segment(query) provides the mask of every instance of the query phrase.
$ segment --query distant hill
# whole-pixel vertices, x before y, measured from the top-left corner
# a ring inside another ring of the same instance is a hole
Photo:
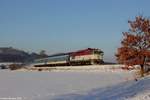
[[[11,47],[3,47],[5,48],[0,48],[0,62],[24,62],[31,56],[29,54],[21,50],[15,49]]]
[[[0,47],[0,62],[30,62],[34,60],[35,59],[43,57],[44,56],[36,53],[32,53],[30,54],[22,50],[17,49],[10,47]]]

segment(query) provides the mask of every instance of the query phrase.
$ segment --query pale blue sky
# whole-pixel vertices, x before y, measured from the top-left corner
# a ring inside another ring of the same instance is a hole
[[[115,61],[114,55],[117,49],[120,45],[120,41],[122,38],[122,32],[128,30],[128,22],[127,24],[128,19],[134,19],[134,17],[141,14],[147,17],[150,17],[150,0],[0,0],[0,47],[6,47],[10,46],[21,49],[31,52],[31,51],[38,52],[43,49],[45,50],[50,54],[60,52],[64,52],[82,49],[89,47],[98,48],[102,49],[104,52],[104,61]]]

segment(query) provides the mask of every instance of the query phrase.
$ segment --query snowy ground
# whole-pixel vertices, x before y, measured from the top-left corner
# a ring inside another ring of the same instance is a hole
[[[106,72],[102,71],[94,72],[96,71],[90,72],[79,71],[73,72],[68,71],[64,72],[41,72],[31,71],[27,72],[15,71],[8,71],[0,70],[0,100],[53,100],[150,100],[150,77],[147,77],[143,79],[138,81],[133,81],[134,77],[133,72],[122,71],[114,72],[108,71]]]
[[[145,78],[141,80],[135,81],[131,80],[126,82],[117,84],[109,87],[110,86],[102,88],[94,89],[85,93],[86,94],[71,94],[63,95],[52,100],[150,100],[150,77],[146,77],[148,78]]]

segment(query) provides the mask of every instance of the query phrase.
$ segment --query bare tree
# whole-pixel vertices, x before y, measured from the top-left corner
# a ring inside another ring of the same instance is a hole
[[[49,56],[47,55],[45,50],[41,50],[39,54],[40,58],[43,58]]]

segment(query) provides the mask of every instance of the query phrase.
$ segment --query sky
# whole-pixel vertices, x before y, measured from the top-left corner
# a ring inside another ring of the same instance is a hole
[[[49,54],[64,52],[68,52],[88,48],[98,48],[104,51],[104,61],[114,62],[116,58],[114,56],[117,50],[120,46],[120,42],[122,39],[122,32],[128,31],[129,27],[128,20],[134,20],[135,16],[142,15],[146,17],[150,17],[150,0],[0,0],[0,47],[12,47],[24,50],[28,52],[39,52],[44,49]]]

